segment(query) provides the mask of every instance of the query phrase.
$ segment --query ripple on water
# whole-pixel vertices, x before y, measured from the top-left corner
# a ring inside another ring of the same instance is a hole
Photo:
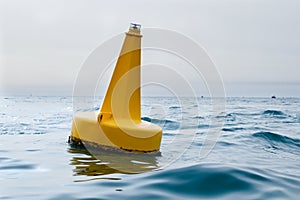
[[[293,144],[298,147],[300,147],[300,140],[298,139],[293,138],[278,134],[271,132],[258,132],[253,134],[254,137],[257,137],[265,139],[267,141],[271,141],[280,142],[284,144]]]
[[[173,109],[178,109],[182,107],[178,106],[171,106],[168,108]]]
[[[300,139],[293,138],[279,134],[271,132],[263,131],[259,132],[257,132],[252,135],[254,137],[261,139],[266,142],[267,142],[276,148],[282,146],[282,145],[290,147],[292,147],[296,150],[299,151],[300,143]]]
[[[266,110],[261,114],[264,116],[274,118],[281,119],[285,119],[289,117],[290,117],[290,116],[281,111],[277,110]]]
[[[222,131],[229,132],[233,132],[243,130],[245,129],[241,127],[231,127],[229,128],[222,128]]]
[[[23,161],[11,159],[12,158],[1,157],[0,160],[0,170],[31,170],[36,168],[36,165],[32,164],[24,163]]]
[[[152,123],[160,125],[164,130],[176,130],[180,127],[180,123],[175,121],[165,119],[165,120],[158,119],[147,117],[142,117],[141,119],[148,122],[152,122]]]
[[[276,198],[281,198],[286,199],[290,196],[283,190],[280,194],[277,190],[278,187],[290,187],[293,191],[293,193],[297,193],[297,186],[296,188],[294,179],[285,177],[285,181],[281,181],[281,175],[274,175],[273,172],[268,171],[264,171],[260,169],[242,168],[223,166],[216,164],[203,164],[174,169],[166,169],[161,171],[140,175],[140,177],[132,180],[127,177],[126,184],[112,183],[106,183],[108,187],[111,184],[118,188],[122,188],[122,192],[109,197],[111,198],[115,198],[119,195],[126,199],[133,198],[152,199],[156,198],[177,199],[202,198],[227,199],[240,198],[241,196],[248,197],[245,199],[256,199],[265,198],[270,194],[275,194]],[[296,184],[300,184],[297,180]]]
[[[276,110],[266,110],[262,113],[265,115],[275,115],[280,116],[281,115],[285,115],[282,111]]]

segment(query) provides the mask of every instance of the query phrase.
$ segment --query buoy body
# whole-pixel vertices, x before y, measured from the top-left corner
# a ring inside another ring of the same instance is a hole
[[[140,79],[141,73],[140,69],[141,59],[141,44],[140,25],[135,24],[131,24],[131,26],[126,34],[122,49],[118,59],[106,94],[99,112],[79,112],[74,114],[72,125],[72,130],[70,139],[70,143],[99,145],[118,148],[130,151],[146,152],[159,151],[162,134],[162,129],[157,125],[141,120],[141,104]]]

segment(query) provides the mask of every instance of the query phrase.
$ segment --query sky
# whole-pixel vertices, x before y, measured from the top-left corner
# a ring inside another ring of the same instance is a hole
[[[142,28],[148,27],[160,28],[175,31],[188,37],[203,47],[215,64],[222,78],[227,96],[258,96],[267,97],[274,95],[281,97],[300,97],[300,25],[300,1],[284,0],[179,0],[142,0],[111,1],[91,0],[46,0],[42,1],[34,0],[0,0],[0,94],[9,95],[72,95],[74,83],[82,65],[91,52],[101,44],[114,36],[127,31],[130,22],[136,22],[142,24]],[[148,90],[147,95],[151,95],[154,91]]]

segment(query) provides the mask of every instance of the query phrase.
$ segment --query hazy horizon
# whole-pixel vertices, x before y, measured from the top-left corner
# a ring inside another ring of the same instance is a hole
[[[265,98],[263,97],[270,98],[271,96],[275,96],[278,98],[300,98],[300,92],[292,93],[299,90],[299,83],[236,83],[232,83],[229,88],[225,83],[225,89],[226,93],[225,97],[260,97]],[[17,91],[12,90],[3,92],[3,89],[0,93],[0,96],[73,96],[73,88],[69,90],[50,87],[40,88],[28,89],[24,91],[19,90]],[[147,97],[168,97],[174,95],[169,94],[165,94],[159,91],[152,92],[142,86],[142,96]],[[195,95],[199,97],[203,96],[206,97],[210,97],[210,95],[205,93],[200,93]],[[105,94],[105,90],[104,93],[98,93],[94,95],[97,97],[103,97]],[[283,92],[277,92],[279,86],[281,91],[282,91],[286,88],[290,89]],[[243,88],[246,88],[244,92],[240,92],[241,84],[242,84]],[[266,85],[263,87],[258,87],[262,84]],[[178,96],[187,97],[184,95],[180,95]],[[257,88],[261,88],[258,91]]]

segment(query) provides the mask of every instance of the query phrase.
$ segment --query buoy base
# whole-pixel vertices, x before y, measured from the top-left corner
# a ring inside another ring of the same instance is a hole
[[[159,150],[155,151],[136,151],[128,150],[110,146],[106,146],[91,142],[83,141],[79,139],[69,136],[68,141],[69,144],[71,148],[77,149],[88,150],[92,150],[93,153],[101,153],[104,151],[106,152],[128,154],[128,153],[139,154],[144,154],[157,156],[161,156],[161,152]]]
[[[162,135],[162,129],[157,125],[144,121],[133,123],[126,120],[122,121],[118,121],[118,125],[113,118],[102,120],[100,123],[98,120],[98,114],[94,112],[83,112],[81,113],[76,113],[73,119],[71,136],[69,140],[70,144],[79,145],[88,145],[96,148],[100,147],[111,147],[132,152],[155,152],[159,151]]]

